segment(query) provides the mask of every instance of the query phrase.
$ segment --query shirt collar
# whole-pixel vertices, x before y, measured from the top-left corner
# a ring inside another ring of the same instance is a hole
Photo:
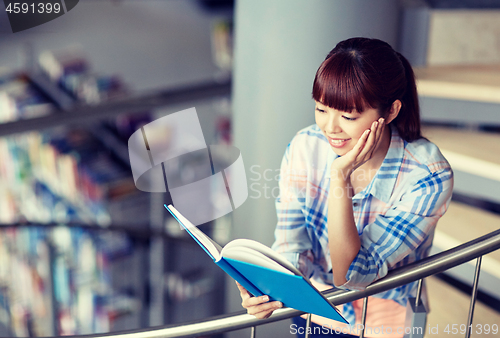
[[[404,153],[404,140],[399,135],[396,128],[389,126],[391,129],[391,139],[388,151],[381,166],[370,183],[365,189],[354,196],[353,199],[361,199],[370,194],[385,203],[389,203],[393,191],[395,186],[402,162]],[[328,155],[326,178],[330,178],[330,170],[332,163],[338,156],[330,146]]]

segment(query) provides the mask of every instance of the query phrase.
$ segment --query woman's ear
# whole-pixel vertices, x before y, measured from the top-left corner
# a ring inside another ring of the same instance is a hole
[[[395,100],[392,105],[390,109],[389,113],[385,119],[386,123],[387,124],[388,124],[394,120],[398,115],[402,106],[402,104],[400,100]]]

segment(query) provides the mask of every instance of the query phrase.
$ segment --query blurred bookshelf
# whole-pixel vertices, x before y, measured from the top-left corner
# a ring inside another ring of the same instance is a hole
[[[162,205],[169,202],[169,196],[141,192],[136,189],[128,161],[127,140],[133,132],[156,118],[156,110],[217,99],[226,100],[230,92],[230,76],[220,76],[214,81],[161,90],[140,95],[131,93],[119,77],[102,75],[92,70],[89,61],[73,49],[55,53],[48,51],[42,54],[35,70],[0,74],[0,323],[15,336],[56,336],[116,331],[199,319],[223,313],[224,281],[222,273],[206,262],[207,257],[166,221]],[[229,142],[229,116],[218,116],[214,132],[217,141]],[[218,230],[224,238],[228,234],[227,220],[202,225],[207,233]],[[217,25],[219,39],[225,28]]]

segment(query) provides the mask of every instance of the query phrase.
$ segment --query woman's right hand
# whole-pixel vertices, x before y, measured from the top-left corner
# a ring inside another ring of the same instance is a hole
[[[269,298],[267,295],[263,296],[255,297],[251,296],[249,292],[240,284],[236,282],[238,288],[242,299],[242,306],[246,309],[248,314],[253,315],[259,319],[264,319],[270,317],[273,312],[277,309],[284,307],[282,303],[278,301],[269,302]]]

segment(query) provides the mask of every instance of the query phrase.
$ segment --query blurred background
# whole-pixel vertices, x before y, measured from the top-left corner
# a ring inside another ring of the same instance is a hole
[[[340,41],[356,35],[384,39],[409,59],[417,75],[425,136],[439,146],[455,170],[455,189],[450,210],[437,225],[433,254],[498,229],[500,222],[500,0],[272,0],[81,0],[76,7],[51,22],[17,33],[11,31],[3,3],[0,8],[0,337],[52,336],[110,332],[192,321],[241,310],[241,301],[235,285],[177,225],[162,207],[170,198],[165,194],[141,192],[135,188],[128,157],[127,140],[133,132],[154,119],[191,107],[196,107],[207,144],[228,144],[240,148],[247,172],[249,198],[232,214],[200,226],[221,245],[234,238],[251,238],[271,246],[276,218],[273,200],[278,196],[277,175],[286,146],[296,132],[314,122],[311,88],[316,69],[330,50]],[[428,323],[433,326],[466,322],[474,266],[468,263],[427,279],[431,305]],[[495,252],[484,257],[474,323],[500,324],[500,255]],[[259,335],[289,336],[288,320],[259,327]],[[224,335],[236,338],[249,333],[244,330]]]

